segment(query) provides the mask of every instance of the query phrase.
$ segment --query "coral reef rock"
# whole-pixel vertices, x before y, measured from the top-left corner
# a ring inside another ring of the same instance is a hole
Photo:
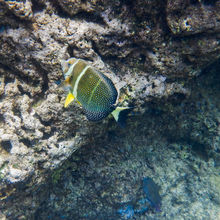
[[[187,212],[192,216],[205,219],[217,219],[214,209],[219,200],[216,196],[219,192],[215,187],[219,184],[219,179],[216,175],[216,170],[219,166],[219,107],[216,101],[220,97],[216,86],[218,77],[215,68],[211,69],[213,62],[219,69],[220,45],[220,0],[207,1],[161,0],[114,1],[106,0],[28,0],[12,1],[0,0],[0,219],[45,219],[52,218],[61,212],[58,206],[63,206],[63,214],[68,219],[85,219],[81,212],[75,213],[76,207],[87,208],[87,204],[79,199],[90,199],[93,194],[92,188],[97,188],[100,194],[96,194],[95,206],[88,207],[88,216],[91,220],[98,211],[112,214],[112,207],[104,204],[97,198],[107,199],[112,205],[131,201],[138,188],[125,189],[121,180],[128,175],[122,169],[131,167],[130,172],[137,172],[136,167],[140,168],[140,176],[130,176],[130,184],[135,184],[135,178],[149,176],[162,186],[162,201],[169,201],[163,209],[169,219],[178,214],[177,209],[183,206],[182,219]],[[74,57],[83,59],[107,75],[120,91],[119,103],[123,106],[134,106],[133,112],[128,119],[128,127],[121,131],[111,117],[96,123],[89,122],[76,102],[64,109],[65,92],[60,83],[63,79],[60,60]],[[91,178],[107,178],[113,176],[109,181],[116,182],[116,194],[110,182],[108,191],[97,181],[87,187]],[[132,138],[136,143],[132,153],[118,146],[125,146]],[[145,151],[150,154],[133,166],[125,159],[135,153],[131,162],[136,163]],[[151,158],[151,166],[155,168],[155,173],[147,170],[147,158]],[[211,194],[204,197],[205,189],[211,181],[215,182],[212,188],[207,189]],[[59,196],[51,192],[59,188],[58,184],[65,184]],[[188,148],[201,153],[202,159],[196,159]],[[166,195],[166,191],[176,193],[176,200]],[[191,199],[186,195],[192,193],[193,181],[197,183]],[[207,81],[202,81],[200,74],[208,66],[204,73]],[[158,160],[163,160],[168,164],[166,169],[160,161],[157,169]],[[94,151],[94,161],[92,153],[82,155],[85,150]],[[79,158],[72,159],[79,148]],[[184,144],[169,145],[170,141]],[[52,210],[50,217],[44,209]],[[197,200],[196,193],[200,195],[201,200]],[[117,131],[123,138],[117,138]],[[85,189],[88,194],[81,196]],[[152,148],[147,147],[152,140]],[[141,145],[137,144],[139,140],[143,140]],[[112,146],[106,143],[112,140]],[[199,186],[199,177],[203,178]],[[63,215],[58,215],[57,219],[61,219]],[[157,213],[158,219],[163,215]],[[116,181],[117,172],[120,173]],[[66,185],[63,179],[67,178]],[[201,87],[199,79],[203,82]],[[114,149],[114,144],[119,147]],[[169,207],[174,207],[170,212]],[[74,185],[71,181],[77,181]],[[169,161],[170,157],[175,159]],[[188,184],[189,188],[184,188]],[[65,203],[64,207],[61,200]]]

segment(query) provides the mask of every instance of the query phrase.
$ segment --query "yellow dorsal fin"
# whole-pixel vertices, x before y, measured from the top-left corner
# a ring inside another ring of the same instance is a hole
[[[66,108],[75,98],[72,93],[69,93],[66,98],[65,101],[64,107]]]

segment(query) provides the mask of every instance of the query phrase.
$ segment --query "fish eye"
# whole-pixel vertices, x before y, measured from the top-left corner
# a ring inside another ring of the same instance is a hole
[[[68,67],[69,69],[71,65],[71,64],[69,61],[67,65]]]

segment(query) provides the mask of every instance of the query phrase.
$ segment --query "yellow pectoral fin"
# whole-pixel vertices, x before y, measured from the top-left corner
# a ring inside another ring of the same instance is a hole
[[[75,99],[72,93],[69,93],[66,98],[64,106],[65,108]]]

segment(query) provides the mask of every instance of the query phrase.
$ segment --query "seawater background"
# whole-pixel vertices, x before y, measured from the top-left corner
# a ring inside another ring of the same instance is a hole
[[[63,165],[52,174],[51,179],[46,187],[47,191],[38,195],[46,198],[35,214],[35,219],[101,219],[105,220],[124,219],[220,219],[220,164],[219,145],[220,139],[219,135],[220,109],[220,78],[219,73],[220,63],[218,62],[208,68],[196,79],[189,81],[187,87],[191,87],[191,96],[187,98],[175,94],[168,100],[163,100],[147,103],[148,107],[144,115],[134,115],[130,117],[126,128],[120,129],[112,119],[112,129],[106,133],[107,139],[106,143],[101,139],[95,140],[91,136],[91,143],[81,148],[68,159]],[[162,200],[160,211],[155,209],[147,202],[140,206],[139,202],[146,197],[143,190],[143,177],[151,177],[160,188],[160,193]],[[130,211],[125,215],[117,211],[125,208],[133,207],[144,211],[139,213]]]

